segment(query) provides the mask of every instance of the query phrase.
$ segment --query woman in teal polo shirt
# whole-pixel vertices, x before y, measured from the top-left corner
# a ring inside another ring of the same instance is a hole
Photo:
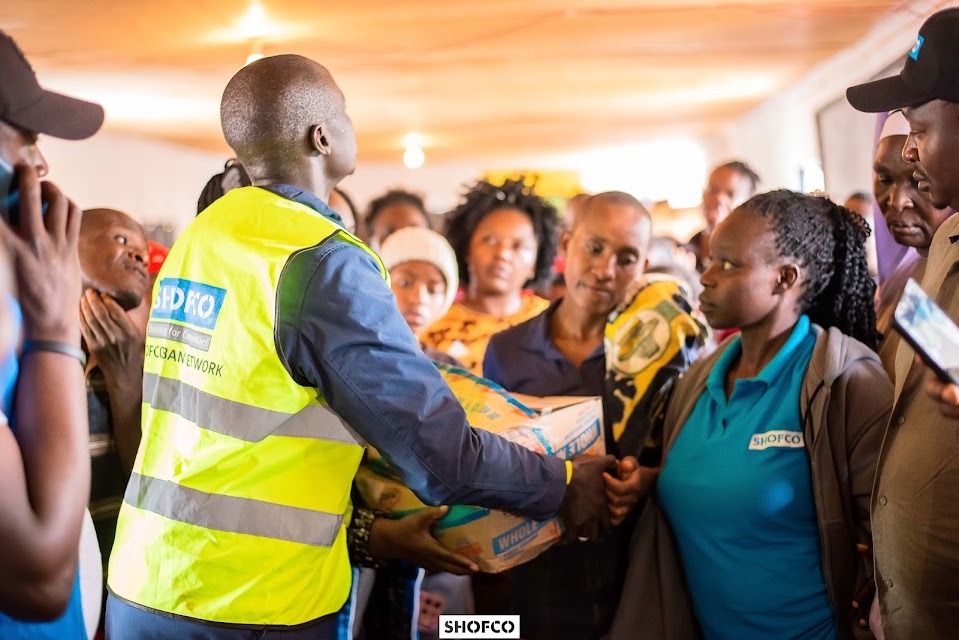
[[[661,552],[655,580],[662,594],[662,625],[672,631],[648,637],[763,638],[850,639],[865,633],[866,612],[856,609],[871,602],[869,495],[882,435],[891,405],[892,387],[877,358],[873,285],[868,272],[864,243],[869,231],[859,217],[825,198],[778,190],[751,198],[718,226],[711,244],[712,265],[702,276],[701,310],[714,328],[738,328],[741,333],[688,371],[670,402],[664,432],[665,460],[652,509],[664,515],[676,543],[681,570],[665,571]],[[634,554],[613,638],[630,636],[625,608],[636,603],[652,569]],[[689,602],[696,621],[679,634],[683,602]],[[658,618],[634,616],[632,632]]]

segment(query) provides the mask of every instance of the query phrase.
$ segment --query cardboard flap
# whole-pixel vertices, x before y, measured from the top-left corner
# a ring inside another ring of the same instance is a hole
[[[510,393],[513,397],[527,407],[541,415],[546,415],[556,410],[561,409],[600,398],[597,396],[564,396],[538,397],[515,393]]]

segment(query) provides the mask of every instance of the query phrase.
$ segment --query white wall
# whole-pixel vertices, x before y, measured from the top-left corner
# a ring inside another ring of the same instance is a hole
[[[50,166],[50,178],[82,208],[107,207],[122,210],[145,224],[172,223],[180,232],[195,215],[197,198],[211,175],[222,170],[225,158],[220,155],[138,136],[107,132],[101,132],[89,140],[72,142],[42,137],[39,145]]]
[[[72,142],[43,137],[39,145],[51,169],[49,177],[82,208],[107,207],[121,210],[145,224],[173,224],[178,235],[195,215],[196,203],[202,189],[212,175],[221,171],[228,156],[130,134],[102,132],[87,141]],[[427,165],[416,171],[410,171],[401,165],[359,164],[356,173],[341,184],[361,209],[372,198],[392,187],[403,187],[426,195],[428,208],[435,212],[446,211],[455,204],[464,187],[482,175],[483,169],[479,164],[454,163]]]
[[[391,188],[401,188],[415,192],[424,197],[429,212],[440,213],[450,210],[458,202],[460,194],[470,185],[483,175],[486,163],[429,163],[416,170],[410,170],[400,164],[372,163],[363,163],[361,159],[354,174],[343,181],[339,186],[349,194],[361,211],[365,211],[368,202]]]
[[[735,158],[745,160],[761,175],[763,189],[782,187],[797,189],[810,184],[800,185],[800,169],[814,173],[821,165],[816,113],[829,104],[842,99],[848,86],[867,81],[903,56],[914,44],[917,31],[926,18],[938,9],[959,4],[940,0],[910,0],[897,13],[882,21],[863,38],[849,48],[815,67],[777,95],[726,126],[706,140],[707,151],[712,164]],[[863,131],[871,131],[875,116],[859,114],[865,125],[857,128],[861,135],[850,139],[849,144],[864,147],[860,159],[849,163],[848,171],[836,174],[827,186],[836,198],[843,198],[853,189],[870,187],[872,135],[860,140]]]
[[[700,140],[674,136],[625,143],[617,145],[548,156],[505,156],[497,158],[486,158],[472,162],[442,163],[431,162],[427,152],[427,162],[420,169],[410,170],[398,164],[360,162],[354,175],[344,180],[341,186],[361,206],[391,187],[402,187],[425,194],[427,207],[432,213],[442,213],[454,207],[466,187],[488,172],[529,172],[559,170],[576,172],[580,188],[590,193],[612,190],[625,191],[647,202],[667,200],[674,206],[681,208],[697,205],[706,173],[706,155]]]
[[[83,208],[103,206],[122,210],[147,225],[171,224],[177,236],[194,217],[197,198],[210,176],[221,171],[227,156],[129,134],[105,132],[85,141],[72,142],[43,138],[40,146],[51,168],[50,178]],[[552,157],[507,157],[474,162],[429,162],[415,171],[398,164],[359,162],[355,173],[340,184],[362,211],[371,199],[394,187],[408,189],[424,195],[428,210],[440,214],[455,206],[464,190],[488,170],[578,169],[584,186],[591,191],[618,189],[629,191],[638,197],[646,197],[642,170],[634,176],[620,175],[603,168],[610,164],[635,167],[634,162],[624,163],[615,152],[609,159],[602,152],[582,156]],[[699,180],[703,171],[701,160],[695,168]],[[670,219],[662,232],[672,232]],[[593,173],[602,175],[604,181],[597,181]]]

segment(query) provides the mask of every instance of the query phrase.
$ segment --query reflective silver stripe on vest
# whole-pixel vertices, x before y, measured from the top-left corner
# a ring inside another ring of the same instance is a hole
[[[124,501],[131,506],[158,514],[169,519],[209,529],[264,537],[315,546],[331,547],[338,533],[344,516],[325,512],[276,504],[259,500],[212,494],[179,485],[173,482],[133,473],[126,489]]]
[[[365,446],[365,441],[337,415],[327,407],[309,404],[296,414],[283,413],[221,398],[213,395],[183,382],[150,373],[144,373],[143,397],[153,408],[177,414],[202,428],[250,442],[258,442],[271,435],[300,437],[354,444]]]

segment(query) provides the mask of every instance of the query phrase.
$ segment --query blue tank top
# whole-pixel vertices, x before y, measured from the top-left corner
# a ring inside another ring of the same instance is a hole
[[[0,638],[7,640],[86,640],[87,636],[83,616],[79,585],[79,570],[74,583],[69,603],[63,616],[54,621],[41,623],[16,620],[0,612]],[[0,358],[0,400],[4,412],[12,429],[15,422],[13,412],[13,400],[18,371],[18,364],[15,351],[11,351]],[[3,303],[9,305],[10,314],[14,323],[14,335],[20,335],[22,316],[18,302],[11,296]]]
[[[7,416],[12,425],[12,419],[13,404],[15,385],[18,374],[18,362],[16,352],[12,349],[0,358],[0,404],[0,410]],[[7,299],[2,301],[8,308],[13,326],[13,335],[19,335],[22,327],[22,314],[19,304],[13,296],[8,295]]]
[[[66,610],[61,618],[48,622],[29,622],[17,620],[0,613],[0,638],[7,640],[86,640],[87,638],[81,603],[78,572],[74,582],[70,600]]]

